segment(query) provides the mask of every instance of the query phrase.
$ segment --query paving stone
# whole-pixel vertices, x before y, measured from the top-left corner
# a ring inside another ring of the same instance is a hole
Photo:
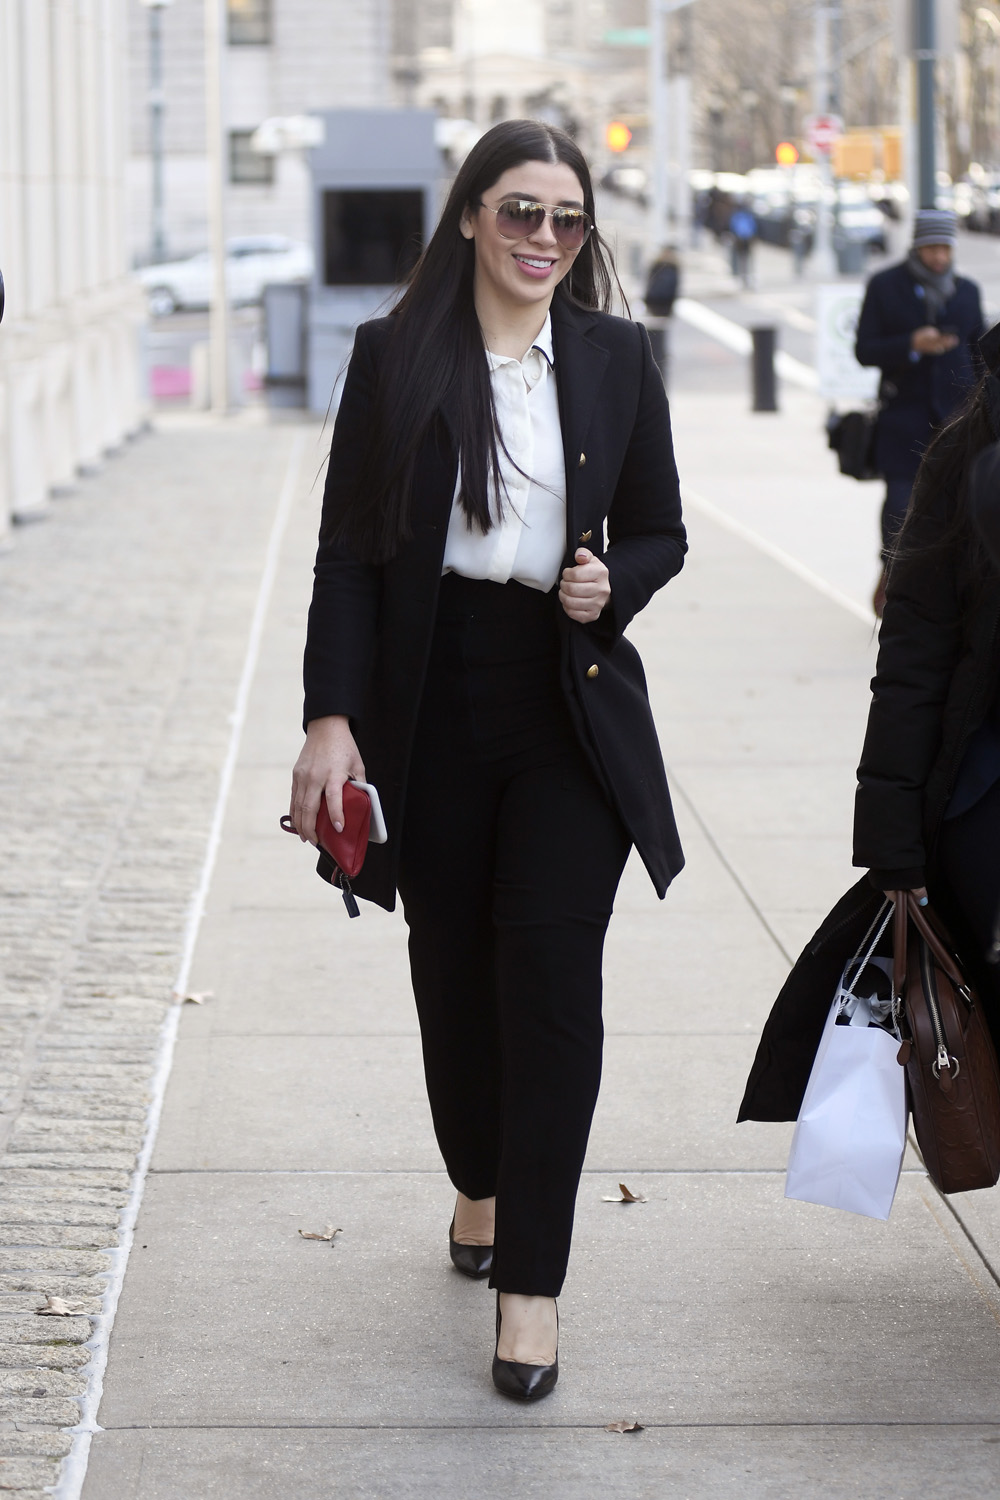
[[[119,1210],[111,1207],[104,1208],[88,1205],[61,1207],[58,1203],[38,1202],[29,1204],[0,1206],[0,1221],[9,1226],[39,1223],[81,1225],[93,1228],[100,1226],[117,1226],[120,1216]]]
[[[76,1369],[84,1367],[90,1360],[90,1351],[79,1345],[66,1345],[54,1347],[26,1344],[5,1344],[0,1341],[0,1369],[18,1369],[32,1367],[56,1369]],[[0,1339],[3,1335],[4,1324],[0,1321]]]
[[[33,1426],[44,1424],[60,1427],[74,1426],[80,1419],[80,1406],[69,1399],[56,1397],[24,1397],[0,1395],[0,1418]]]
[[[86,1382],[77,1374],[69,1374],[60,1370],[35,1368],[26,1370],[14,1370],[0,1369],[0,1396],[80,1396],[83,1392]]]
[[[45,1091],[32,1089],[28,1095],[25,1106],[32,1114],[52,1118],[94,1121],[100,1120],[144,1123],[148,1114],[148,1094],[133,1103],[111,1090],[105,1091],[99,1096],[91,1091]]]
[[[0,1491],[9,1491],[18,1492],[23,1496],[25,1492],[33,1490],[39,1493],[44,1493],[42,1486],[52,1484],[58,1475],[59,1465],[58,1459],[34,1458],[5,1458],[0,1455]]]
[[[57,1318],[40,1317],[33,1311],[30,1316],[12,1317],[0,1320],[0,1327],[5,1342],[14,1341],[56,1348],[82,1344],[90,1339],[93,1331],[89,1316],[77,1315]]]
[[[48,1184],[57,1183],[61,1186],[89,1191],[95,1189],[114,1189],[127,1194],[130,1184],[128,1172],[102,1168],[61,1168],[57,1171],[19,1165],[0,1167],[0,1192],[7,1186],[17,1186],[44,1187]]]
[[[41,1116],[22,1114],[16,1123],[9,1149],[13,1151],[38,1149],[58,1143],[64,1143],[69,1150],[79,1151],[91,1146],[98,1150],[133,1142],[138,1149],[142,1138],[142,1125],[130,1122],[95,1124],[88,1121],[70,1120],[51,1120]]]
[[[109,1205],[119,1206],[127,1200],[127,1190],[115,1187],[103,1187],[97,1184],[92,1188],[74,1185],[62,1179],[59,1173],[38,1174],[37,1184],[23,1182],[11,1183],[0,1188],[0,1213],[4,1203],[18,1203],[43,1200],[60,1203],[70,1206],[93,1205],[103,1207]]]
[[[33,1314],[38,1315],[40,1310],[45,1304],[45,1298],[42,1293],[34,1291],[0,1291],[0,1313],[7,1317],[16,1315]],[[53,1288],[57,1295],[63,1296],[76,1314],[97,1317],[101,1310],[101,1300],[95,1296],[87,1296],[66,1289],[60,1290]],[[67,1319],[59,1317],[48,1320],[61,1323]]]
[[[79,1250],[44,1249],[36,1246],[16,1248],[0,1247],[0,1274],[11,1274],[21,1270],[29,1259],[33,1270],[37,1272],[62,1272],[68,1275],[95,1276],[109,1269],[110,1259],[109,1255]]]
[[[117,1237],[114,1229],[98,1226],[55,1224],[40,1225],[36,1224],[13,1225],[0,1223],[0,1247],[60,1247],[85,1250],[108,1249]]]
[[[105,1281],[95,1276],[67,1276],[56,1271],[32,1270],[30,1271],[0,1272],[0,1295],[36,1291],[43,1294],[62,1297],[72,1301],[80,1301],[88,1297],[101,1298],[106,1288]]]
[[[0,1457],[8,1458],[17,1456],[56,1457],[66,1456],[72,1445],[72,1439],[69,1435],[48,1430],[34,1431],[16,1431],[0,1432]]]
[[[128,1175],[134,1166],[135,1152],[99,1152],[89,1153],[20,1152],[15,1155],[0,1156],[0,1168],[15,1166],[19,1169],[31,1169],[63,1171],[88,1168],[92,1166],[95,1170]]]

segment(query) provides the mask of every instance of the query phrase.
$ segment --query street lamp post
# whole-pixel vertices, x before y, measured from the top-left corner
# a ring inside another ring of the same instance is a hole
[[[225,200],[226,166],[223,107],[223,67],[225,39],[225,23],[224,0],[205,0],[205,57],[206,87],[205,91],[209,188],[208,205],[210,251],[213,271],[209,326],[209,380],[212,411],[223,416],[229,409],[229,314],[226,269]]]
[[[648,76],[648,96],[650,167],[650,239],[653,250],[662,242],[671,211],[685,201],[684,191],[671,182],[670,161],[671,142],[670,117],[670,93],[666,57],[666,16],[691,4],[694,0],[648,0],[649,67]],[[684,161],[684,150],[679,154]]]
[[[936,205],[935,116],[935,62],[937,49],[935,0],[914,0],[914,38],[917,69],[918,161],[918,190],[920,207],[933,209]]]
[[[163,263],[167,258],[165,223],[164,170],[164,125],[165,103],[163,79],[162,30],[162,12],[173,0],[139,0],[149,12],[149,94],[151,181],[151,228],[150,257],[153,264]]]

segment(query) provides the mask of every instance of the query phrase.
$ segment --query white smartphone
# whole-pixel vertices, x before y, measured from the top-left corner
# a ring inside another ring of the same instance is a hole
[[[383,813],[378,793],[375,787],[369,783],[357,780],[353,784],[368,793],[371,804],[371,814],[369,842],[383,845],[387,840],[387,831]]]

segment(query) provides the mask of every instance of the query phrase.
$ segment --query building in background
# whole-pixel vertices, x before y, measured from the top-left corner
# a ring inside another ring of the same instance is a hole
[[[0,332],[0,533],[6,534],[11,517],[26,519],[44,512],[52,491],[72,484],[81,470],[95,465],[141,423],[138,328],[145,310],[128,272],[125,227],[125,0],[0,0],[0,261],[6,284],[7,310]]]
[[[309,114],[333,108],[386,108],[397,102],[390,77],[391,0],[225,0],[227,32],[224,66],[224,107],[228,144],[227,234],[234,235],[280,232],[298,240],[311,240],[309,173],[301,150],[261,156],[251,148],[251,135],[267,119]],[[164,171],[166,241],[171,258],[203,250],[208,242],[204,50],[204,0],[173,0],[161,13],[165,148]],[[129,115],[128,250],[134,266],[149,263],[151,247],[151,183],[149,91],[150,14],[138,0],[128,0]]]
[[[468,0],[394,0],[393,77],[408,102],[453,120],[468,120],[480,131],[503,119],[527,116],[545,119],[570,130],[597,168],[606,156],[605,131],[610,120],[626,118],[645,128],[647,57],[641,41],[648,11],[646,0]]]

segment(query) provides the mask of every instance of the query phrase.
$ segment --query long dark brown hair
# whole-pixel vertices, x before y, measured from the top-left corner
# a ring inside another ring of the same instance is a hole
[[[992,372],[985,370],[959,410],[934,436],[921,461],[906,519],[891,551],[890,562],[920,553],[955,551],[962,553],[971,572],[978,575],[989,570],[990,564],[969,517],[966,499],[970,471],[976,455],[1000,438],[1000,382]],[[920,543],[926,517],[937,516],[933,543]]]
[[[474,146],[456,176],[437,227],[407,281],[406,290],[393,311],[391,337],[377,373],[366,457],[353,492],[335,514],[325,514],[321,539],[339,542],[359,558],[376,563],[390,559],[410,533],[410,495],[417,452],[447,402],[455,415],[461,466],[461,502],[470,524],[485,533],[495,522],[490,503],[491,483],[501,495],[498,428],[483,338],[473,300],[474,244],[459,231],[463,214],[474,209],[506,170],[528,161],[566,164],[576,175],[582,188],[584,210],[595,219],[594,191],[587,162],[574,140],[562,130],[537,120],[508,120],[493,127]],[[554,294],[581,307],[609,311],[617,281],[609,252],[595,227]]]

